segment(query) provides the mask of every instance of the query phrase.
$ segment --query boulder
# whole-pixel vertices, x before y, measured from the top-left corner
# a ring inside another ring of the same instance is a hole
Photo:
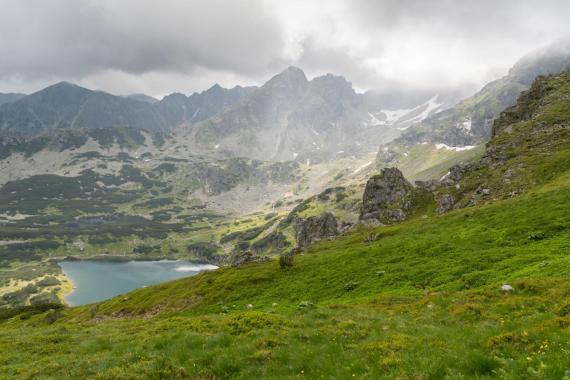
[[[413,186],[406,180],[401,171],[396,168],[384,168],[381,173],[370,178],[366,185],[363,197],[363,202],[360,217],[361,221],[373,219],[383,223],[389,223],[405,220],[412,207],[412,194]]]
[[[438,214],[442,214],[449,211],[453,208],[455,201],[452,195],[450,194],[443,194],[443,195],[437,198],[437,202],[438,206],[436,210]]]
[[[329,212],[324,212],[323,214],[305,219],[297,219],[294,225],[296,241],[299,248],[304,249],[306,248],[315,241],[336,236],[339,234],[338,223],[333,214]]]

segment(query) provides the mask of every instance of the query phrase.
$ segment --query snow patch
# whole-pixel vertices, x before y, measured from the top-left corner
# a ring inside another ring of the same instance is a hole
[[[174,270],[178,272],[195,272],[207,270],[211,270],[218,269],[218,267],[214,265],[208,264],[198,264],[194,265],[188,265],[176,267]]]
[[[441,108],[443,104],[438,102],[438,95],[436,95],[424,103],[414,108],[408,109],[386,110],[381,110],[380,112],[387,116],[384,121],[379,121],[376,117],[370,120],[375,120],[379,123],[376,125],[384,125],[391,126],[399,122],[406,123],[402,126],[398,127],[398,129],[403,130],[415,123],[420,122],[427,118],[431,113]],[[423,109],[420,113],[415,116],[407,118],[406,116],[418,112]],[[372,116],[374,115],[370,114],[368,115]]]
[[[451,173],[448,171],[445,175],[440,178],[440,181],[442,181],[450,175]]]
[[[357,174],[367,167],[371,165],[373,162],[371,161],[363,165],[358,168],[352,173],[353,175]]]
[[[441,143],[439,143],[435,145],[437,150],[443,149],[450,150],[458,152],[463,151],[470,150],[476,147],[474,146],[467,146],[457,147],[449,146],[445,144]]]

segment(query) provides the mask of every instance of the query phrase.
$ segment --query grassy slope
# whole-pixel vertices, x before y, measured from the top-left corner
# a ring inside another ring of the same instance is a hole
[[[442,148],[438,149],[432,144],[417,144],[411,147],[401,146],[395,144],[390,147],[398,156],[397,166],[409,180],[428,180],[433,179],[437,180],[447,173],[448,169],[452,166],[462,162],[469,162],[480,158],[484,151],[484,145],[479,145],[472,149],[459,152]]]
[[[570,364],[566,350],[570,348],[570,312],[564,307],[570,299],[569,273],[570,223],[565,205],[570,201],[570,180],[562,179],[555,186],[510,200],[427,219],[417,219],[398,226],[358,231],[333,242],[322,242],[296,261],[294,268],[283,270],[274,262],[233,269],[224,269],[134,292],[94,306],[66,309],[54,324],[47,323],[45,314],[5,321],[0,328],[1,365],[7,377],[80,377],[100,374],[102,378],[169,377],[237,378],[305,376],[309,378],[390,377],[423,375],[427,378],[488,376],[504,373],[504,378],[538,377],[561,378]],[[516,287],[513,295],[502,294],[499,286],[506,282]],[[372,232],[380,235],[374,243],[363,242]],[[252,303],[255,311],[245,311],[246,303]],[[306,300],[314,306],[298,308]]]

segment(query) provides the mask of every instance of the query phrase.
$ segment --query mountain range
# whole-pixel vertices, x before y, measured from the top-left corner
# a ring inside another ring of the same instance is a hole
[[[5,140],[28,141],[64,130],[92,130],[122,128],[130,128],[156,134],[173,134],[177,140],[190,145],[195,151],[234,157],[244,157],[268,160],[293,160],[314,162],[374,151],[379,144],[392,140],[411,124],[422,120],[443,106],[433,95],[408,109],[391,111],[383,108],[372,93],[358,94],[344,77],[329,74],[309,80],[300,68],[290,67],[269,80],[261,87],[235,87],[227,90],[216,84],[206,91],[188,96],[176,92],[158,100],[143,94],[116,96],[100,91],[93,91],[64,81],[27,96],[20,95],[4,96],[5,102],[0,108],[0,136]]]

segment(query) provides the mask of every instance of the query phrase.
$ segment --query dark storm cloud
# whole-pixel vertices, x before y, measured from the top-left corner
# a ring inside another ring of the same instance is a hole
[[[36,89],[57,80],[71,80],[87,86],[121,93],[142,92],[160,95],[174,90],[188,92],[202,89],[217,82],[227,85],[240,84],[258,84],[287,65],[298,65],[313,76],[329,72],[343,75],[361,89],[436,91],[468,86],[478,86],[503,74],[522,55],[569,33],[570,0],[480,0],[476,1],[434,0],[79,0],[0,0],[0,92]]]
[[[0,76],[19,75],[24,77],[59,76],[84,76],[97,71],[111,69],[134,73],[141,73],[156,70],[187,72],[198,66],[214,69],[227,69],[242,73],[253,73],[274,65],[283,65],[281,33],[274,19],[258,4],[248,1],[222,1],[218,0],[198,1],[100,0],[0,0]]]

